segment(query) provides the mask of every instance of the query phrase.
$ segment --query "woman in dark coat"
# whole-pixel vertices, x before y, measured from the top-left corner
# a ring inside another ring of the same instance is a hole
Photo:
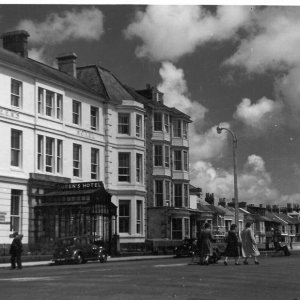
[[[227,246],[224,253],[225,255],[224,265],[228,265],[228,257],[234,257],[235,259],[235,265],[239,265],[239,258],[240,254],[239,247],[239,240],[236,231],[236,224],[232,224],[228,233],[227,242]]]
[[[212,245],[213,239],[210,228],[210,224],[209,223],[205,223],[204,225],[204,229],[201,231],[200,238],[200,256],[204,259],[203,262],[204,264],[208,265],[209,263],[209,257],[213,255]]]

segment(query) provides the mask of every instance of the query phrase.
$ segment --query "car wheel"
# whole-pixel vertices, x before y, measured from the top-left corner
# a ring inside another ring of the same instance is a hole
[[[107,255],[102,255],[100,256],[99,257],[99,262],[102,263],[108,262],[107,261]]]
[[[83,264],[84,263],[84,259],[82,255],[83,254],[78,254],[76,260],[77,264]]]

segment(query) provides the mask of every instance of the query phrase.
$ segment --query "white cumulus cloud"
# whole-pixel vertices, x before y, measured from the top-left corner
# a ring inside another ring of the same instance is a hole
[[[238,104],[237,109],[234,115],[234,118],[242,122],[247,126],[256,130],[262,131],[267,130],[268,126],[270,126],[276,123],[277,125],[280,121],[280,113],[282,112],[283,106],[280,101],[274,101],[264,97],[260,99],[255,103],[252,103],[250,99],[244,98],[240,104]]]
[[[130,39],[136,37],[141,39],[142,43],[136,50],[137,57],[147,57],[153,60],[160,61],[168,60],[175,61],[184,55],[194,52],[196,47],[204,44],[210,41],[220,41],[234,37],[237,31],[241,26],[245,26],[250,18],[251,8],[246,6],[218,6],[216,12],[212,13],[200,6],[169,6],[166,5],[162,6],[148,6],[145,12],[139,11],[136,13],[135,20],[129,25],[125,31],[125,36]]]
[[[255,72],[259,73],[264,72],[267,70],[280,70],[292,67],[300,62],[300,53],[294,49],[298,49],[300,45],[300,9],[297,7],[269,7],[262,9],[257,9],[252,15],[252,21],[247,28],[248,32],[247,36],[242,41],[237,51],[225,63],[237,66],[243,66],[250,72]]]
[[[185,79],[183,70],[175,67],[172,63],[168,62],[163,62],[161,67],[159,71],[162,81],[158,86],[159,90],[164,93],[164,102],[167,106],[171,107],[175,107],[181,111],[189,115],[194,123],[196,123],[204,119],[205,114],[208,110],[203,106],[199,102],[193,101],[189,98],[189,94],[187,84]]]
[[[52,13],[43,21],[24,20],[20,21],[16,28],[28,31],[30,35],[30,42],[36,45],[47,44],[58,44],[68,40],[75,39],[94,40],[98,40],[104,32],[103,23],[103,14],[99,9],[95,8],[65,11],[58,13]]]
[[[299,126],[300,100],[300,89],[298,83],[300,79],[300,52],[295,50],[300,47],[300,7],[265,7],[262,9],[256,9],[252,15],[252,19],[245,28],[246,32],[235,53],[224,62],[225,65],[235,67],[243,68],[250,73],[262,73],[273,72],[274,76],[274,89],[276,93],[276,100],[280,100],[289,114],[289,119],[284,120],[291,126]]]
[[[203,132],[202,127],[204,122],[205,116],[208,111],[201,103],[191,100],[189,96],[189,93],[183,70],[175,67],[171,62],[164,62],[159,72],[162,80],[157,89],[164,93],[164,104],[170,107],[174,107],[191,117],[192,122],[189,126],[190,157],[191,165],[198,161],[210,159],[220,156],[227,142],[225,135],[217,135],[216,126],[209,129],[205,132]],[[229,124],[223,124],[229,128]]]
[[[239,200],[240,202],[244,201],[250,204],[273,204],[277,202],[281,199],[281,195],[277,189],[273,185],[271,177],[266,169],[264,160],[260,157],[256,155],[250,155],[247,160],[242,169],[238,171],[238,184]],[[227,170],[215,168],[210,162],[198,161],[193,167],[191,174],[193,185],[205,187],[206,192],[213,193],[215,194],[215,199],[224,198],[224,197],[230,202],[234,196],[233,175],[233,170]]]

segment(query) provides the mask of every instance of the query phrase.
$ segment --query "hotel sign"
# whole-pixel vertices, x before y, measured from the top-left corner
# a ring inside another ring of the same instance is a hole
[[[85,182],[73,183],[59,184],[57,185],[57,189],[62,190],[78,190],[95,189],[104,188],[103,183],[102,181],[99,181],[95,182]]]
[[[95,138],[94,134],[85,130],[77,130],[77,135],[78,135],[85,138],[95,139]]]
[[[19,119],[19,112],[9,109],[1,107],[0,108],[0,114],[1,116],[5,116],[7,117]]]

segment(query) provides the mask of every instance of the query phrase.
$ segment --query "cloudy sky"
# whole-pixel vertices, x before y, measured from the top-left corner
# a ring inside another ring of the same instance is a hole
[[[20,29],[29,31],[29,57],[56,66],[55,57],[64,52],[75,52],[78,56],[78,65],[99,64],[108,69],[122,82],[137,89],[142,89],[149,83],[159,88],[164,94],[165,105],[174,106],[191,115],[193,122],[190,127],[190,161],[191,183],[207,192],[215,194],[215,198],[224,197],[230,201],[233,196],[232,137],[224,131],[218,135],[215,128],[218,124],[231,129],[238,137],[238,174],[239,200],[257,204],[269,204],[300,203],[300,68],[300,7],[293,6],[207,5],[104,5],[0,5],[0,27],[2,32]]]

